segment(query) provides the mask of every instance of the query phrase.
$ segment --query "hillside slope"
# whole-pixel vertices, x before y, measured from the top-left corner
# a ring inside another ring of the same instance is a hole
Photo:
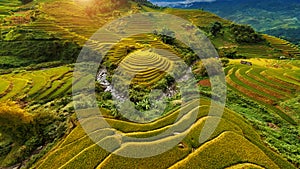
[[[300,37],[298,33],[300,25],[299,18],[299,12],[300,6],[299,1],[295,0],[286,0],[288,1],[276,0],[263,1],[255,0],[218,0],[210,2],[200,1],[197,2],[193,1],[171,0],[151,0],[153,3],[164,6],[168,6],[180,8],[203,9],[217,14],[225,18],[241,24],[248,24],[254,27],[258,31],[266,33],[275,36],[283,38],[292,42],[295,44],[300,44]]]
[[[223,34],[216,37],[210,37],[215,46],[220,49],[220,53],[236,51],[236,55],[241,55],[245,57],[259,57],[276,58],[283,55],[289,57],[299,57],[299,49],[295,48],[289,53],[284,53],[276,46],[270,46],[266,43],[252,44],[245,44],[236,42],[235,37],[229,27],[231,22],[223,19],[211,13],[198,10],[181,10],[153,8],[145,6],[141,7],[135,3],[122,3],[115,5],[110,5],[109,10],[99,9],[92,9],[85,3],[81,4],[76,1],[62,1],[50,0],[39,2],[32,2],[25,5],[21,5],[18,0],[15,0],[0,4],[0,9],[3,11],[1,17],[1,31],[0,45],[2,50],[0,50],[1,62],[0,68],[12,68],[30,65],[30,63],[36,63],[56,61],[63,63],[69,63],[74,62],[76,57],[85,41],[97,30],[104,24],[119,17],[140,11],[147,12],[155,11],[173,14],[188,20],[205,31],[209,34],[209,30],[214,22],[220,22],[223,26]],[[31,46],[31,50],[27,50],[27,46]],[[9,51],[3,49],[10,49]]]
[[[245,165],[249,163],[257,165],[263,168],[294,168],[292,166],[262,144],[259,137],[253,129],[242,118],[232,111],[226,110],[216,130],[207,143],[199,144],[197,139],[204,123],[207,119],[218,120],[218,117],[208,116],[207,115],[210,102],[205,99],[201,101],[200,112],[194,111],[193,107],[200,103],[196,100],[191,102],[183,108],[188,113],[184,116],[197,115],[197,122],[184,131],[180,131],[180,133],[189,132],[179,145],[164,153],[153,157],[137,159],[119,156],[111,154],[100,147],[90,140],[81,127],[75,129],[62,141],[36,164],[35,168],[72,168],[76,167],[93,168],[188,168],[221,168],[230,167],[236,165]],[[166,122],[175,120],[174,118],[178,115],[179,109],[169,115],[148,124],[136,124],[117,120],[107,119],[118,131],[112,131],[109,135],[114,136],[114,133],[119,132],[132,137],[143,137],[150,135],[157,134],[165,128],[171,127]],[[134,147],[135,149],[142,145],[147,146],[147,145],[165,143],[177,135],[171,135],[154,141],[148,142],[133,142],[129,140],[120,140],[122,145],[116,151],[126,151],[126,148]],[[108,133],[110,129],[102,128],[90,134]],[[171,124],[177,126],[182,125],[180,118],[177,123]],[[99,144],[105,141],[105,138],[99,138]],[[87,123],[95,123],[92,119],[88,119]],[[139,151],[144,151],[142,146]]]

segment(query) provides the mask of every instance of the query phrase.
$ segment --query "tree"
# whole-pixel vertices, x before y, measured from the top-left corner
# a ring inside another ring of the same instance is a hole
[[[240,25],[232,24],[230,27],[231,32],[234,34],[235,40],[239,43],[254,43],[263,42],[266,40],[260,34],[256,33],[254,29],[251,27],[247,25]]]
[[[33,1],[34,0],[22,0],[20,1],[24,4],[26,4]]]
[[[221,62],[223,67],[227,67],[230,61],[227,59],[221,59]]]
[[[198,55],[192,52],[187,52],[184,56],[184,60],[188,65],[192,65],[193,63],[199,59],[199,57],[197,56]]]
[[[219,22],[214,22],[211,27],[210,29],[210,33],[214,36],[216,36],[220,33],[222,28],[223,28],[222,24]]]
[[[20,143],[29,138],[31,136],[27,133],[32,133],[31,131],[33,119],[33,116],[22,109],[14,102],[9,101],[7,102],[0,102],[0,132],[3,134],[8,136],[13,140],[19,143]]]
[[[151,108],[151,104],[150,103],[149,98],[144,98],[144,99],[136,104],[136,108],[139,110],[145,110],[143,111],[148,110]]]
[[[17,103],[10,101],[5,102],[0,102],[0,131],[1,135],[5,140],[9,140],[10,143],[14,143],[9,145],[9,147],[15,150],[10,152],[10,159],[6,161],[8,165],[12,165],[16,163],[19,163],[32,154],[33,151],[38,147],[47,143],[52,142],[56,139],[61,137],[65,134],[66,128],[66,123],[61,119],[64,117],[60,117],[53,113],[41,111],[37,111],[31,114],[20,107]],[[4,153],[5,156],[10,151],[2,152],[0,154]]]

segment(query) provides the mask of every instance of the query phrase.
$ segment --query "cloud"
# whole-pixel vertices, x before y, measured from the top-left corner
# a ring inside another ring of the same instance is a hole
[[[163,0],[159,1],[151,2],[159,6],[174,6],[181,5],[188,6],[192,4],[192,3],[199,2],[213,2],[217,0],[185,0],[169,1],[164,1]]]

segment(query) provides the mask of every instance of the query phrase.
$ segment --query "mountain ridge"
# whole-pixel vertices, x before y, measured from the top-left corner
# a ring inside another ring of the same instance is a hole
[[[294,30],[299,32],[300,23],[299,21],[300,17],[298,12],[300,8],[300,3],[296,0],[281,1],[283,0],[260,1],[258,0],[231,0],[207,2],[194,2],[184,1],[188,3],[180,4],[176,2],[183,2],[179,0],[178,1],[174,0],[172,2],[173,4],[168,5],[177,8],[199,8],[210,11],[219,15],[225,18],[241,24],[248,24],[254,27],[258,31],[271,34],[272,35],[283,38],[292,42],[299,45],[300,38],[297,33],[289,32]],[[159,0],[152,0],[153,3],[160,2]],[[163,2],[169,2],[167,1],[160,1]]]

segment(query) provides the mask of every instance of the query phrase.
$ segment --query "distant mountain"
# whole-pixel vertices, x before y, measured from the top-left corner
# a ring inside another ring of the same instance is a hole
[[[266,33],[283,38],[297,44],[300,44],[300,2],[299,0],[271,0],[267,1],[257,0],[194,0],[151,0],[152,3],[163,6],[169,6],[179,8],[198,8],[213,12],[225,18],[241,24],[249,24],[255,28],[258,31]]]

